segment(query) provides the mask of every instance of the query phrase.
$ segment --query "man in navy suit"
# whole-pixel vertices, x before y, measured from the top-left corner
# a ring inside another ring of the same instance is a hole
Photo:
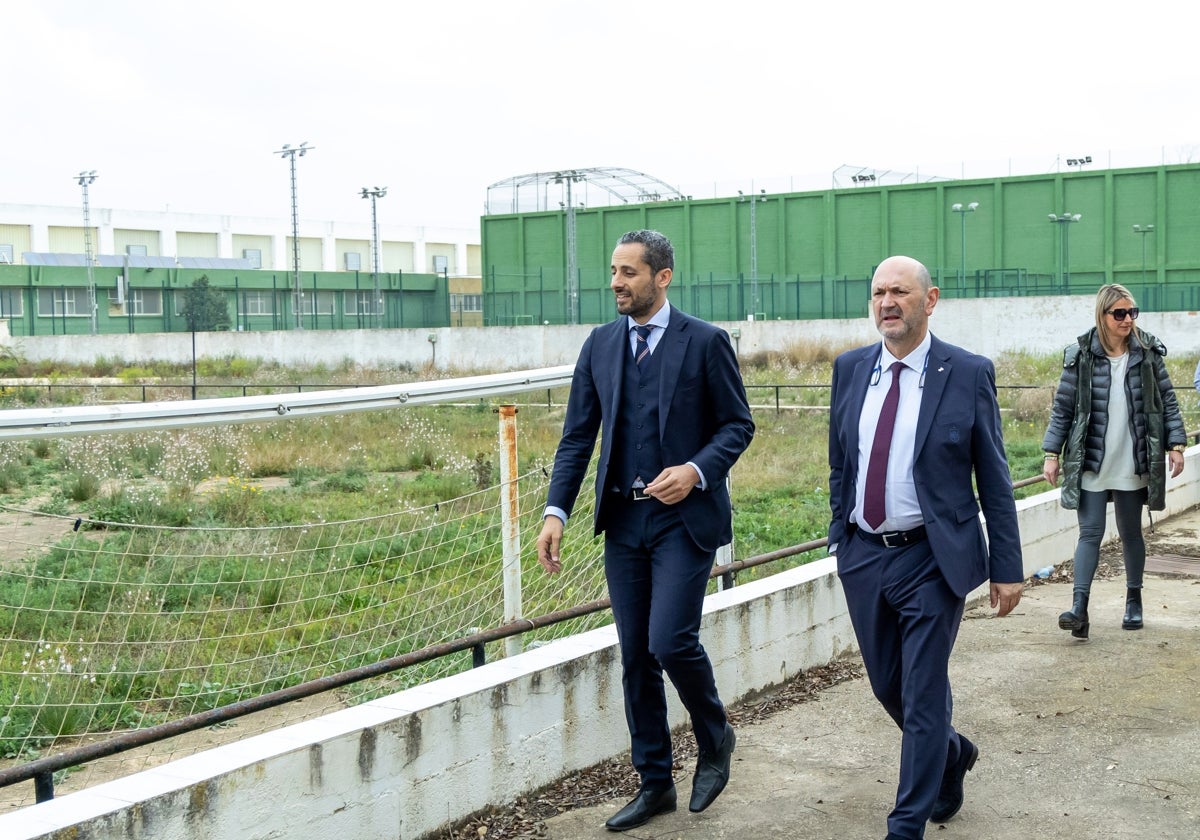
[[[556,453],[543,528],[537,542],[538,560],[550,574],[561,570],[561,538],[601,431],[595,488],[594,534],[605,533],[605,571],[621,651],[626,717],[631,736],[632,761],[642,780],[639,794],[605,823],[610,830],[625,831],[677,807],[663,673],[667,672],[691,718],[699,753],[690,802],[692,812],[705,810],[726,786],[735,739],[716,688],[712,665],[698,638],[703,601],[716,549],[732,540],[731,506],[725,477],[750,442],[754,429],[736,359],[726,332],[670,306],[666,297],[674,266],[673,247],[662,233],[642,229],[622,235],[612,255],[611,284],[620,318],[592,330],[575,365],[561,441]]]
[[[903,732],[898,791],[888,822],[887,840],[923,840],[926,821],[945,822],[962,808],[964,775],[974,764],[980,750],[951,725],[952,697],[947,668],[968,593],[990,579],[990,602],[1002,617],[1020,601],[1024,575],[1011,479],[1003,445],[993,366],[989,360],[938,340],[927,327],[939,295],[925,266],[910,257],[894,256],[881,263],[872,280],[870,306],[883,343],[849,351],[836,358],[832,380],[829,439],[831,524],[828,538],[873,692]],[[986,521],[987,539],[978,517],[981,507]]]

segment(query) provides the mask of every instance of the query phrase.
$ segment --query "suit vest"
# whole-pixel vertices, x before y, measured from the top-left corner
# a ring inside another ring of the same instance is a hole
[[[627,494],[638,476],[645,485],[649,483],[663,470],[663,458],[660,445],[658,397],[660,390],[660,355],[652,352],[640,365],[636,363],[630,343],[626,341],[620,405],[614,428],[615,433],[613,462],[616,467],[612,489]]]

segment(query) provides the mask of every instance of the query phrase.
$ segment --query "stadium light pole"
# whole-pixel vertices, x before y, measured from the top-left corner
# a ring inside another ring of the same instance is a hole
[[[751,305],[748,320],[753,321],[757,316],[759,308],[758,291],[756,207],[758,203],[767,201],[765,194],[765,189],[762,189],[759,196],[747,196],[739,189],[739,202],[750,201],[750,243]]]
[[[97,316],[97,293],[94,277],[93,255],[91,243],[91,235],[89,193],[89,187],[98,177],[96,170],[81,171],[76,178],[82,189],[82,207],[84,228],[85,260],[87,271],[89,294],[90,318],[90,333],[94,335],[98,331]]]
[[[1047,216],[1051,222],[1056,224],[1060,231],[1061,241],[1061,246],[1059,258],[1059,272],[1060,282],[1065,292],[1069,284],[1069,225],[1081,221],[1081,214],[1073,214],[1069,213],[1055,214],[1051,213]]]
[[[293,297],[294,323],[296,329],[303,329],[302,316],[302,295],[299,272],[300,264],[300,253],[298,235],[298,218],[296,164],[296,156],[302,157],[316,147],[309,147],[306,141],[294,148],[287,144],[274,153],[289,159],[290,169],[292,224],[293,236]]]
[[[967,213],[975,211],[979,206],[979,202],[971,202],[965,206],[960,203],[952,204],[951,211],[959,214],[961,223],[960,261],[959,284],[961,290],[965,284],[965,220]]]
[[[1144,225],[1134,224],[1132,227],[1133,231],[1141,236],[1142,275],[1143,295],[1145,294],[1146,274],[1146,235],[1154,232],[1154,225]]]
[[[568,323],[573,325],[580,322],[579,299],[580,293],[577,273],[577,236],[575,206],[573,202],[571,185],[586,180],[584,174],[575,170],[556,172],[550,183],[565,184],[565,201],[560,203],[565,212],[567,251],[566,255]]]
[[[376,200],[385,197],[388,187],[375,187],[370,189],[364,186],[361,191],[362,198],[371,200],[372,227],[372,272],[374,296],[373,310],[375,317],[376,326],[382,326],[382,302],[379,281],[379,239],[376,209]]]

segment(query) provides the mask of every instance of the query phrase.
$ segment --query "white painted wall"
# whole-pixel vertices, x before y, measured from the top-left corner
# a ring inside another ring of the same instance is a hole
[[[574,363],[591,326],[532,326],[512,327],[459,327],[427,329],[356,330],[288,332],[209,332],[196,334],[198,357],[234,357],[271,359],[282,364],[338,364],[349,358],[364,365],[433,365],[439,369],[482,370],[537,368]],[[1057,352],[1093,325],[1091,296],[1062,297],[1058,296],[940,301],[930,323],[938,337],[994,359],[1006,352],[1026,351],[1037,354]],[[9,337],[0,334],[0,343],[12,344],[27,360],[85,364],[100,356],[135,361],[159,360],[180,363],[191,362],[191,333],[135,335]],[[864,316],[858,319],[795,321],[722,322],[741,354],[780,350],[795,342],[825,343],[841,349],[880,340],[864,308]],[[1163,340],[1171,354],[1195,357],[1200,354],[1200,312],[1144,313],[1137,323]],[[436,336],[436,347],[427,339]]]
[[[282,837],[382,837],[415,840],[431,837],[440,827],[490,805],[503,805],[573,772],[628,750],[621,696],[619,655],[612,626],[570,638],[473,670],[310,721],[227,745],[0,817],[0,836],[6,840],[56,840],[65,836],[99,840],[269,840]],[[832,559],[828,558],[708,597],[702,632],[724,699],[733,702],[854,649],[855,643]],[[1070,559],[1076,537],[1075,513],[1060,509],[1056,489],[1018,503],[1026,573]],[[1200,445],[1189,449],[1184,475],[1168,482],[1168,517],[1200,504]],[[670,691],[672,725],[683,724],[686,715]]]

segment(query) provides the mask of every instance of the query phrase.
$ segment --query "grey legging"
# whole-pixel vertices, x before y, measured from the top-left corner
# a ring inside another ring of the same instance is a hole
[[[1141,511],[1147,500],[1147,489],[1128,491],[1117,490],[1096,492],[1081,490],[1078,511],[1079,538],[1074,557],[1074,592],[1088,594],[1099,563],[1099,548],[1105,532],[1107,502],[1110,492],[1114,502],[1115,519],[1122,545],[1128,589],[1142,589],[1145,563],[1145,544],[1141,528]]]

